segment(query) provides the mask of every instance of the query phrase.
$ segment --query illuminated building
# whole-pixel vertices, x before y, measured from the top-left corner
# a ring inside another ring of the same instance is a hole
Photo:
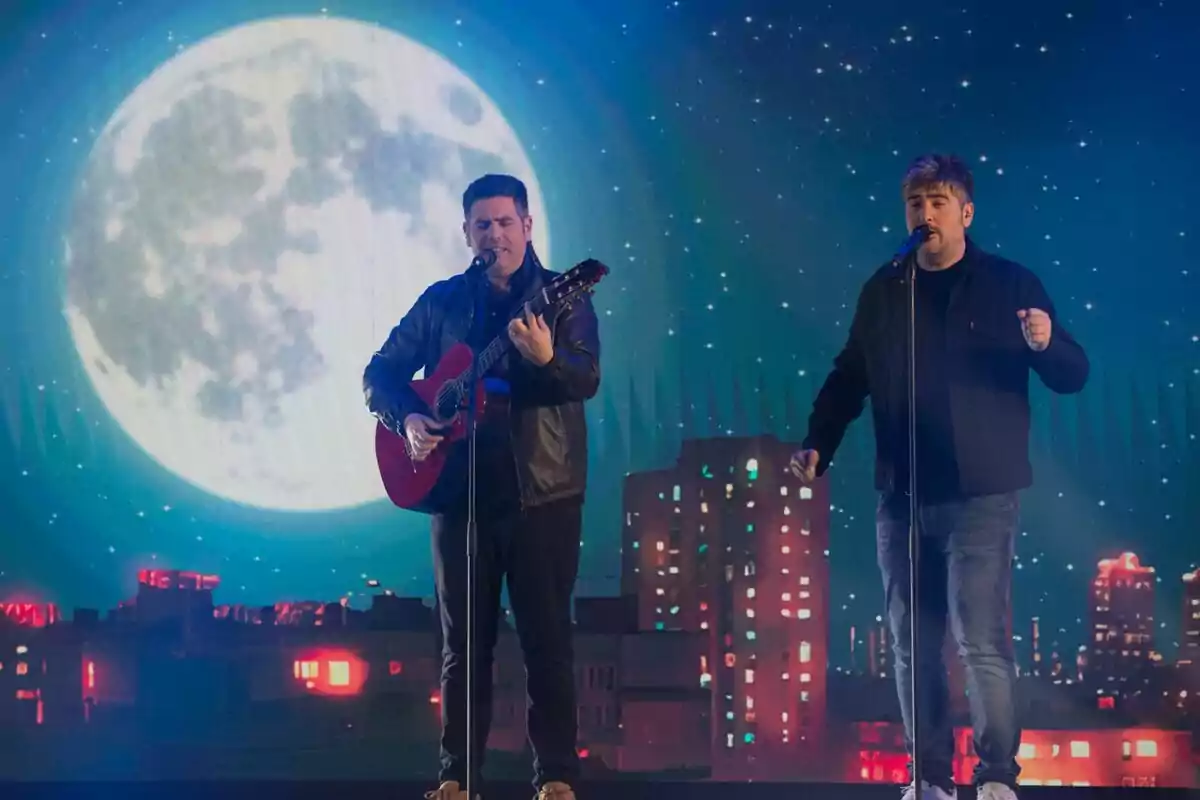
[[[0,606],[0,617],[9,625],[26,628],[41,628],[54,624],[59,621],[60,615],[56,605],[49,603],[15,602],[2,602]]]
[[[1200,664],[1200,569],[1183,575],[1184,589],[1184,607],[1182,615],[1183,630],[1178,659],[1181,664]]]
[[[1022,770],[1019,781],[1022,786],[1157,787],[1190,788],[1195,784],[1191,762],[1191,737],[1188,732],[1140,728],[1089,730],[1024,730],[1018,758]],[[854,760],[847,763],[843,780],[876,783],[901,783],[907,780],[907,765],[902,726],[894,723],[858,723],[858,751]],[[955,730],[954,776],[957,784],[970,784],[978,758],[973,754],[972,729],[958,726]]]
[[[1032,662],[1030,673],[1036,677],[1040,677],[1042,672],[1042,661],[1040,629],[1040,617],[1033,617],[1031,621],[1031,640]]]
[[[1124,553],[1118,558],[1101,560],[1098,565],[1098,572],[1092,584],[1091,624],[1092,630],[1091,656],[1088,660],[1088,680],[1100,690],[1113,694],[1121,692],[1123,684],[1127,690],[1133,690],[1132,682],[1145,680],[1148,669],[1158,657],[1153,650],[1155,572],[1153,568],[1142,566],[1134,553]]]
[[[824,482],[805,488],[787,471],[788,463],[797,446],[764,437],[685,440],[676,468],[631,475],[626,478],[622,578],[623,593],[638,597],[638,621],[641,631],[707,631],[709,644],[696,669],[701,685],[712,688],[714,775],[730,779],[767,770],[780,775],[803,761],[798,754],[815,752],[825,720],[826,695],[829,503]]]
[[[886,678],[891,676],[892,653],[890,637],[887,622],[875,624],[868,634],[868,641],[869,655],[868,674],[875,678]]]

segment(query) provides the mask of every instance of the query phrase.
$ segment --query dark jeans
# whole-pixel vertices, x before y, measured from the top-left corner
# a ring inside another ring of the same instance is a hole
[[[550,781],[574,782],[579,772],[571,613],[570,602],[578,571],[581,540],[582,502],[576,498],[503,514],[479,514],[474,690],[475,717],[472,788],[482,785],[480,773],[492,717],[493,653],[497,641],[502,579],[507,579],[508,591],[526,667],[527,683],[527,731],[534,754],[535,789]],[[432,535],[436,587],[443,637],[441,767],[438,780],[466,783],[467,572],[465,515],[434,516]]]
[[[1015,492],[918,506],[920,647],[917,664],[922,744],[922,779],[936,785],[952,785],[953,734],[947,678],[942,652],[948,618],[965,668],[975,750],[980,759],[974,775],[976,785],[995,780],[1016,789],[1020,735],[1015,706],[1016,671],[1008,623],[1011,605],[1011,570],[1020,508]],[[877,555],[883,578],[895,663],[895,673],[910,756],[912,743],[908,505],[905,497],[895,499],[881,498],[877,513]]]

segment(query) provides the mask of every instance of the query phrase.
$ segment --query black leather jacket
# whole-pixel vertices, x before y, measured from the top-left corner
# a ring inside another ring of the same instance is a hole
[[[588,452],[584,402],[596,395],[600,383],[598,321],[589,297],[584,295],[546,321],[553,334],[554,357],[541,368],[515,354],[511,360],[511,440],[515,459],[521,506],[525,508],[584,494],[587,477]],[[428,408],[408,385],[417,371],[425,367],[431,373],[451,346],[466,341],[476,312],[474,278],[463,273],[431,285],[395,327],[364,370],[363,387],[367,408],[391,430],[403,436],[403,421],[409,413],[431,414]],[[530,271],[522,295],[528,298],[559,274],[543,268],[532,256],[521,269]]]

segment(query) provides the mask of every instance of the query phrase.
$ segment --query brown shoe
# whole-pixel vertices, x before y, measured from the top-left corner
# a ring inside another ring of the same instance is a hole
[[[576,800],[576,796],[572,789],[568,784],[561,782],[551,781],[542,786],[533,800]]]
[[[435,790],[427,792],[424,796],[425,800],[468,800],[466,789],[461,787],[458,781],[445,781]],[[479,800],[480,796],[477,793],[476,800]]]

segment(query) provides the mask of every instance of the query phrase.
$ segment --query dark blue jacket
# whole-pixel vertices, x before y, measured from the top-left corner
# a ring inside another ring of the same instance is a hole
[[[1039,279],[1023,266],[983,251],[969,239],[963,261],[955,267],[966,272],[952,293],[947,315],[947,375],[960,490],[967,497],[1026,489],[1033,482],[1028,443],[1030,430],[1029,373],[1033,370],[1048,388],[1062,395],[1081,391],[1091,369],[1086,354],[1065,327]],[[862,414],[867,397],[871,400],[877,447],[875,486],[882,492],[906,491],[907,460],[908,290],[906,269],[887,265],[879,269],[865,284],[860,294],[847,342],[814,402],[804,446],[819,452],[818,475],[828,469],[850,423]],[[1033,352],[1025,342],[1017,311],[1036,307],[1048,313],[1052,321],[1051,342],[1043,352]]]

